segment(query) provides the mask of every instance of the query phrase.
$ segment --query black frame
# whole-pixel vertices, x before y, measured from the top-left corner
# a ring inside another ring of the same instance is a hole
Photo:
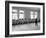
[[[13,1],[5,1],[5,37],[13,37],[24,36],[31,36],[40,35],[44,35],[45,33],[45,4],[43,3],[31,2],[25,2]],[[28,4],[39,5],[43,5],[43,33],[39,33],[29,34],[24,34],[14,35],[10,35],[9,32],[9,3],[13,3],[22,4]]]

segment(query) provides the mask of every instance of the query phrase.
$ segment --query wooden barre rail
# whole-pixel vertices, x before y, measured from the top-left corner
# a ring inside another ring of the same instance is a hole
[[[34,20],[26,21],[19,21],[19,20],[12,22],[12,25],[16,25],[27,24],[34,23],[36,24],[41,21],[39,20],[35,19],[37,20],[32,21]]]

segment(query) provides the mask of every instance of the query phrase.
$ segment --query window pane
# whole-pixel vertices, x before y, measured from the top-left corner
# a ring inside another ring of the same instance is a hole
[[[22,10],[20,10],[19,13],[23,14],[25,12]]]
[[[12,19],[18,20],[17,14],[12,14]]]
[[[37,17],[37,12],[35,12],[34,17],[35,20]]]
[[[33,19],[34,18],[33,15],[30,15],[30,18]]]
[[[30,13],[30,18],[33,19],[34,18],[33,15],[34,12],[32,10]]]
[[[33,11],[31,11],[30,13],[32,16],[33,12]]]
[[[12,19],[18,20],[17,11],[18,10],[14,9],[11,11],[13,12],[12,15]]]
[[[21,10],[19,12],[19,19],[24,19],[24,12],[25,11]]]
[[[19,17],[19,19],[24,19],[24,15],[22,14],[20,14]]]
[[[34,19],[38,18],[37,17],[37,15],[34,15]]]
[[[38,12],[35,12],[35,14],[36,16]]]
[[[11,11],[17,13],[17,11],[18,10],[14,9]]]

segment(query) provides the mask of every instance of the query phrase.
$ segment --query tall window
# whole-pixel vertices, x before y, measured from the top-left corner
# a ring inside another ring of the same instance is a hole
[[[38,12],[34,12],[34,19],[36,19],[38,15]]]
[[[31,11],[30,14],[30,18],[32,19],[36,19],[37,17],[37,12],[35,12]]]
[[[30,14],[30,18],[33,19],[34,18],[33,15],[33,11],[31,11]]]
[[[19,19],[24,19],[24,12],[25,11],[21,10],[19,12]]]
[[[17,20],[18,20],[17,11],[16,9],[12,10],[13,13],[12,14],[12,19]]]

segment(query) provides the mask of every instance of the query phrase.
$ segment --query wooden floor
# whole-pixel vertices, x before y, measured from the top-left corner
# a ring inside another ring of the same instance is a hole
[[[25,31],[36,30],[40,30],[40,24],[39,22],[36,26],[35,23],[30,23],[32,24],[29,24],[17,25],[12,26],[12,31]]]

